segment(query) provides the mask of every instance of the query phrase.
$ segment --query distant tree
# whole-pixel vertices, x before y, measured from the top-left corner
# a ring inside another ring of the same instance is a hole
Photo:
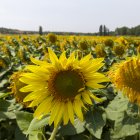
[[[39,34],[42,35],[43,35],[43,30],[42,26],[39,26]]]
[[[136,26],[135,29],[135,35],[138,36],[140,35],[140,25],[138,26]]]
[[[111,35],[110,34],[110,32],[108,28],[107,29],[107,36]]]
[[[99,35],[102,36],[103,34],[103,25],[100,25],[99,30]]]
[[[107,29],[105,25],[103,27],[103,35],[106,36],[107,34]]]
[[[122,35],[128,35],[128,27],[122,27]]]
[[[115,34],[118,35],[129,35],[131,31],[130,30],[129,28],[124,26],[125,27],[117,28],[116,27]]]

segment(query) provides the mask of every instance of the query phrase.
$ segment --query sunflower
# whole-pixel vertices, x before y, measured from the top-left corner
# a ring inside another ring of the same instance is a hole
[[[125,54],[125,46],[122,46],[118,44],[113,46],[113,50],[115,54],[115,55],[120,57],[123,56],[124,52]]]
[[[110,77],[112,82],[116,87],[119,91],[120,90],[129,98],[130,102],[134,103],[138,103],[136,104],[140,105],[140,85],[139,87],[140,83],[140,58],[138,57],[133,57],[129,59],[113,66],[111,70],[109,72],[109,77]]]
[[[87,110],[87,105],[92,105],[92,99],[97,102],[103,101],[92,93],[91,93],[89,89],[94,88],[94,89],[103,88],[104,86],[98,83],[110,81],[105,76],[97,71],[104,65],[102,62],[104,58],[92,59],[91,53],[79,60],[75,56],[75,51],[67,59],[64,51],[59,58],[56,55],[51,49],[48,49],[49,57],[51,62],[37,60],[33,58],[30,60],[36,65],[29,65],[25,68],[31,72],[23,74],[19,81],[28,84],[20,89],[21,92],[31,92],[24,98],[24,102],[31,101],[29,107],[37,107],[34,113],[34,117],[41,119],[45,115],[50,115],[49,124],[50,126],[54,122],[55,127],[62,121],[64,125],[68,124],[69,120],[74,125],[74,117],[77,116],[83,122],[83,110]]]
[[[19,80],[22,74],[26,72],[24,71],[20,71],[13,73],[10,78],[10,84],[11,82],[10,87],[12,90],[12,92],[16,100],[16,102],[20,103],[25,107],[29,105],[29,102],[23,102],[23,99],[30,93],[26,92],[23,92],[25,93],[20,92],[20,88],[21,88],[26,85],[26,84],[22,82]]]

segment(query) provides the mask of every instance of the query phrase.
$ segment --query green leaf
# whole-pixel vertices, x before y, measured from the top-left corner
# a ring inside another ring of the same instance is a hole
[[[37,133],[36,131],[35,133],[29,134],[28,139],[29,140],[46,140],[45,135],[44,137],[43,133],[39,132]]]
[[[122,113],[122,116],[120,116],[116,119],[118,120],[115,120],[114,131],[112,131],[112,138],[123,138],[125,137],[134,135],[140,131],[140,118],[139,118],[137,113],[138,109],[137,110],[134,104],[130,106],[130,104],[128,104],[128,108]]]
[[[123,115],[125,110],[127,110],[129,101],[128,100],[126,97],[124,97],[122,93],[118,93],[118,94],[114,99],[114,100],[110,102],[110,103],[105,110],[107,117],[107,119],[111,120],[114,121],[112,120],[117,120],[119,118],[123,116],[121,115]]]
[[[94,136],[99,139],[101,139],[102,132],[104,125],[105,127],[106,121],[106,115],[103,111],[98,109],[99,108],[95,108],[93,112],[92,111],[88,111],[86,115],[86,127],[89,132]]]
[[[31,122],[33,118],[33,117],[32,113],[18,111],[17,110],[16,115],[17,123],[19,127],[21,130],[21,132],[22,130],[24,134],[27,134],[28,127],[29,127]]]
[[[12,68],[13,67],[9,67],[8,69],[3,71],[3,72],[0,73],[0,79],[2,79],[4,75],[5,76]]]
[[[15,130],[15,140],[27,140],[26,134],[25,136],[21,131],[18,126],[17,126]]]
[[[0,121],[7,119],[15,119],[16,118],[15,113],[11,112],[4,112],[0,111]]]
[[[7,83],[8,85],[9,80],[8,79],[4,79],[2,80],[1,80],[0,84],[0,88],[3,88]]]
[[[115,139],[118,139],[123,138],[129,136],[135,135],[140,129],[140,119],[137,114],[138,108],[136,105],[132,104],[130,104],[127,98],[122,95],[124,94],[119,93],[118,94],[114,99],[107,107],[105,110],[107,115],[107,119],[114,121],[114,126],[112,126],[111,137]]]
[[[9,92],[5,93],[0,93],[0,98],[4,98],[10,95],[11,93],[12,95],[12,92]]]
[[[39,130],[48,124],[49,119],[48,115],[47,117],[45,117],[39,120],[35,118],[32,120],[30,124],[28,129],[28,133],[32,133],[32,131],[38,131]]]
[[[77,135],[71,136],[71,140],[96,140],[91,137],[92,136],[87,136],[83,134],[81,134]]]
[[[69,135],[73,135],[81,133],[85,131],[85,126],[84,128],[85,123],[80,121],[79,119],[75,119],[74,124],[73,126],[71,123],[68,123],[68,124],[61,127],[59,131],[59,132],[62,136]]]
[[[8,101],[0,99],[0,111],[7,111],[9,107],[10,107],[12,103]]]

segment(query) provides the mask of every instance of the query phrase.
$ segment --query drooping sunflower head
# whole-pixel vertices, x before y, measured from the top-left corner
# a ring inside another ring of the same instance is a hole
[[[26,73],[23,71],[19,71],[17,72],[16,72],[13,74],[12,75],[10,78],[10,83],[11,81],[10,87],[15,98],[18,103],[20,103],[25,106],[29,105],[29,102],[25,102],[27,103],[23,102],[23,99],[30,93],[28,92],[23,92],[25,93],[21,92],[20,93],[20,88],[23,88],[21,87],[28,85],[24,83],[19,80],[19,79],[23,73]]]
[[[112,82],[116,87],[119,90],[123,91],[124,94],[127,95],[127,96],[131,102],[136,103],[140,105],[140,85],[139,87],[140,83],[140,58],[136,57],[134,57],[130,59],[122,62],[119,64],[114,65],[110,71],[109,73],[109,77],[110,77]]]
[[[106,39],[104,42],[105,46],[108,46],[113,47],[114,43],[115,42],[111,39]]]
[[[90,92],[89,88],[95,88],[93,89],[103,88],[104,86],[100,84],[100,83],[109,81],[102,73],[97,72],[104,64],[102,63],[103,59],[102,58],[94,59],[92,58],[91,54],[88,55],[79,60],[75,56],[75,52],[72,53],[68,59],[66,56],[64,51],[59,58],[56,55],[51,49],[48,49],[49,54],[50,62],[37,60],[33,58],[31,60],[35,65],[30,65],[26,67],[30,72],[23,74],[19,81],[28,84],[19,90],[22,92],[30,92],[30,94],[25,97],[24,102],[31,101],[30,107],[37,106],[37,108],[34,114],[35,117],[40,118],[44,115],[50,114],[50,119],[49,123],[50,125],[54,122],[55,127],[62,120],[64,125],[70,121],[73,125],[74,121],[74,117],[77,116],[81,120],[83,120],[83,115],[82,111],[86,108],[87,105],[92,105],[92,99],[98,102],[103,100],[99,99],[92,93]]]
[[[123,56],[123,55],[125,52],[125,47],[121,45],[117,44],[118,45],[113,46],[113,50],[116,56]]]
[[[83,40],[84,41],[80,41],[79,44],[79,48],[83,50],[87,50],[88,49],[88,45],[87,41]]]
[[[47,35],[49,40],[51,43],[55,43],[57,40],[57,36],[55,34],[51,33],[50,33]]]
[[[105,57],[106,56],[105,47],[103,44],[97,44],[95,48],[95,50],[97,57],[101,58],[99,57]]]

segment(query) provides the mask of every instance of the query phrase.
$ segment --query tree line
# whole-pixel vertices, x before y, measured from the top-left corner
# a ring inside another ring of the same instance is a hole
[[[114,35],[112,36],[119,35],[127,35],[140,36],[140,25],[130,28],[125,26],[121,27],[118,27],[114,30],[116,31],[110,31],[108,27],[105,25],[100,25],[99,27],[99,31],[95,33],[88,33],[72,32],[51,32],[56,34],[59,35],[85,35],[89,36],[93,35],[100,36],[110,36]],[[23,31],[15,29],[0,28],[0,34],[39,34],[41,35],[50,33],[50,31],[43,31],[43,30],[42,26],[39,26],[39,30],[37,31]]]
[[[99,29],[98,35],[100,36],[104,36],[108,35],[106,36],[111,35],[127,35],[140,36],[140,25],[130,28],[125,26],[121,27],[118,27],[114,30],[116,31],[109,31],[109,30],[105,25],[101,25],[100,24]]]

